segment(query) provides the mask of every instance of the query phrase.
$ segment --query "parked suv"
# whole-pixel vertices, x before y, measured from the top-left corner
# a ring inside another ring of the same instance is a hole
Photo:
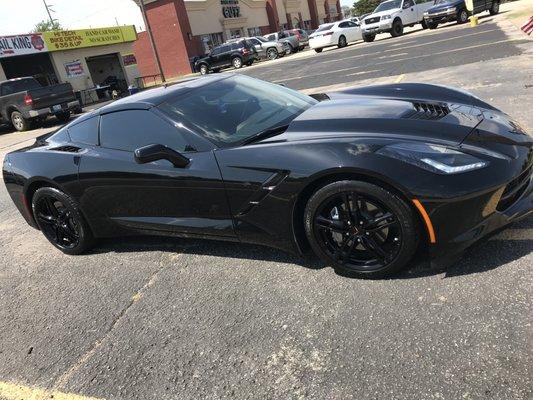
[[[461,24],[467,22],[470,14],[466,7],[464,0],[435,0],[435,6],[424,12],[424,19],[428,28],[432,29],[436,29],[438,25],[447,22],[456,21]],[[474,9],[473,14],[476,14],[485,11],[489,11],[492,16],[499,12],[499,0],[473,0]]]
[[[258,59],[265,59],[272,60],[285,55],[285,49],[282,43],[275,41],[267,41],[264,37],[260,36],[256,36],[252,37],[246,37],[245,39],[251,43],[254,47],[258,55]],[[235,38],[233,41],[237,41]]]
[[[233,68],[238,69],[245,65],[251,66],[258,57],[257,52],[251,42],[245,39],[244,39],[231,43],[227,43],[214,47],[210,53],[205,57],[201,58],[195,62],[195,67],[203,76],[211,71],[217,72],[224,68],[233,66]]]

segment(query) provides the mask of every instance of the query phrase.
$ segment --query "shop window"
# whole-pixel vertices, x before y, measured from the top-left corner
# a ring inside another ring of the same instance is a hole
[[[242,37],[242,30],[240,29],[231,29],[230,31],[230,35],[229,39],[233,39]]]
[[[252,37],[255,36],[261,36],[261,29],[259,27],[256,27],[252,28],[248,28],[248,36]]]

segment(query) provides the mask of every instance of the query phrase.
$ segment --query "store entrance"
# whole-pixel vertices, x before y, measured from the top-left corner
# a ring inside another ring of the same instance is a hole
[[[10,57],[0,59],[1,64],[7,79],[11,79],[31,76],[35,78],[44,86],[53,85],[59,83],[58,79],[49,56],[47,52],[42,54],[36,54]]]
[[[119,58],[119,54],[117,53],[103,55],[90,57],[86,58],[86,62],[93,82],[96,86],[107,90],[111,93],[114,89],[120,92],[124,92],[127,90],[128,86],[125,73]]]

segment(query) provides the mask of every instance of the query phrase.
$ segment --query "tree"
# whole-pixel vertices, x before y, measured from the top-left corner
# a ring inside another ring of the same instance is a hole
[[[383,1],[381,0],[358,0],[353,5],[355,12],[356,15],[361,15],[370,13]]]
[[[54,20],[53,22],[49,20],[44,20],[36,24],[32,31],[32,32],[37,33],[49,31],[59,30],[63,30],[63,28],[58,21]]]

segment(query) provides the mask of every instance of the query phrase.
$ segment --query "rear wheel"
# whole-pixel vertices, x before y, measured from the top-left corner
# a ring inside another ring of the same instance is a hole
[[[490,13],[490,15],[495,15],[499,13],[499,2],[495,1],[494,0],[489,11]]]
[[[57,118],[59,122],[65,123],[69,120],[71,116],[71,112],[70,111],[66,111],[58,114],[56,114],[56,118]]]
[[[321,53],[323,50],[323,48],[316,48],[313,50],[317,53]]]
[[[396,19],[393,23],[392,25],[391,34],[392,37],[397,37],[403,35],[403,24],[401,20],[400,19]]]
[[[30,129],[31,121],[23,117],[23,115],[18,111],[13,111],[11,114],[11,122],[13,126],[17,131],[21,132]]]
[[[32,203],[32,208],[35,219],[38,226],[46,238],[56,247],[66,254],[75,255],[83,253],[91,247],[94,243],[94,239],[90,229],[73,199],[69,196],[56,188],[44,187],[37,190],[33,196]]]
[[[205,75],[209,72],[208,68],[206,64],[201,64],[200,67],[200,73],[201,75]]]
[[[459,24],[463,24],[467,22],[468,20],[468,13],[466,9],[461,9],[457,15],[457,23]]]
[[[266,53],[267,59],[272,60],[278,58],[278,53],[277,49],[273,48],[269,48]]]
[[[375,35],[367,34],[366,34],[362,36],[364,37],[363,38],[364,42],[373,42],[375,38]]]
[[[438,23],[428,23],[427,26],[428,24],[428,28],[432,30],[437,28],[438,27]]]
[[[327,263],[333,266],[341,274],[356,277],[379,278],[390,274],[404,267],[412,259],[418,246],[419,236],[415,216],[411,208],[399,197],[381,187],[361,181],[338,181],[330,184],[318,190],[309,200],[305,210],[304,221],[306,235],[315,253]]]
[[[239,57],[234,57],[232,60],[232,66],[236,69],[240,69],[242,67],[243,63],[241,58]]]
[[[338,48],[342,48],[347,46],[347,41],[345,36],[343,35],[342,34],[339,38],[338,43]]]

